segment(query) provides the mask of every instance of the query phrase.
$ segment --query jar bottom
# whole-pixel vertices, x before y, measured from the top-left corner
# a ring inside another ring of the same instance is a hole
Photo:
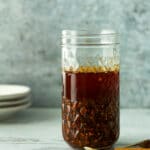
[[[100,148],[94,148],[86,147],[82,149],[85,150],[114,150],[114,147],[110,147]]]
[[[82,148],[73,148],[73,150],[115,150],[115,148],[113,147],[109,147],[97,148],[86,147]]]

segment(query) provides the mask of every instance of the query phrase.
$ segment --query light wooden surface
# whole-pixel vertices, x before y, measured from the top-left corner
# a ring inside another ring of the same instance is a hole
[[[49,109],[51,108],[43,109],[33,108],[24,111],[10,119],[6,121],[1,121],[0,124],[0,150],[70,150],[70,146],[69,148],[66,143],[63,141],[61,133],[61,110],[59,109]],[[121,126],[120,139],[118,140],[118,144],[121,145],[131,144],[135,142],[137,142],[141,140],[150,138],[150,110],[146,109],[122,109],[121,112]]]
[[[150,148],[117,148],[114,150],[150,150]]]

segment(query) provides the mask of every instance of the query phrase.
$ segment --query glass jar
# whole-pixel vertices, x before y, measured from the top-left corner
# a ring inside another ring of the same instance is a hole
[[[99,32],[94,32],[83,30],[79,31],[67,30],[63,30],[62,33],[62,75],[63,81],[62,104],[62,130],[64,139],[72,148],[81,149],[90,149],[88,148],[108,150],[113,149],[114,144],[117,140],[119,136],[119,49],[118,34],[111,30],[103,30]]]

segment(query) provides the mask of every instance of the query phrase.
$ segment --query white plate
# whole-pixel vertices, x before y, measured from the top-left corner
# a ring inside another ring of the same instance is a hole
[[[0,107],[5,107],[15,105],[19,105],[20,103],[20,105],[25,103],[30,102],[30,96],[27,97],[22,99],[18,99],[13,101],[14,100],[4,101],[0,101]]]
[[[10,117],[16,113],[25,109],[29,107],[30,105],[31,107],[31,102],[30,102],[26,103],[27,104],[17,106],[4,108],[0,108],[0,120],[7,119],[9,117]]]
[[[11,99],[14,100],[12,99],[24,97],[30,93],[31,92],[30,88],[26,86],[16,85],[0,85],[0,101],[7,100],[9,99],[10,101]]]

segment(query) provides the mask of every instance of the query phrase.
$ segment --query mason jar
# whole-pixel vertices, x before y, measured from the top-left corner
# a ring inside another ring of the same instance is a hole
[[[103,30],[95,32],[83,30],[79,31],[69,30],[63,30],[62,33],[62,81],[63,85],[62,98],[62,131],[64,139],[72,148],[79,149],[95,149],[110,150],[114,149],[114,145],[117,140],[119,136],[119,67],[120,69],[119,60],[119,46],[118,35],[115,31],[109,30]]]

